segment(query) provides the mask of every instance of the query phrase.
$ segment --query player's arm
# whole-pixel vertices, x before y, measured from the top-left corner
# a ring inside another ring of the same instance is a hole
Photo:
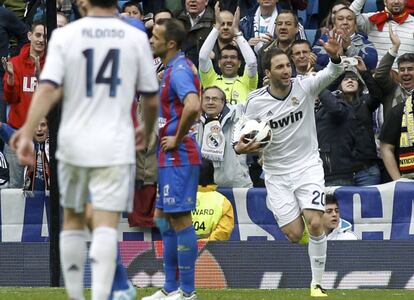
[[[20,163],[24,165],[30,165],[34,163],[33,148],[33,138],[37,127],[43,117],[45,117],[52,108],[62,97],[62,89],[54,84],[49,82],[41,82],[37,88],[33,96],[25,123],[23,125],[10,139],[10,145],[17,155]]]
[[[313,76],[306,77],[300,81],[303,88],[307,93],[311,95],[316,97],[318,95],[341,74],[343,73],[344,69],[341,63],[341,59],[339,53],[342,48],[342,43],[341,36],[335,32],[337,31],[335,30],[329,32],[327,41],[320,39],[319,42],[329,56],[330,57],[330,61],[327,67],[317,73]]]
[[[162,138],[160,143],[162,151],[168,151],[177,148],[183,139],[185,135],[187,135],[190,129],[196,120],[199,114],[200,110],[200,100],[198,94],[191,92],[186,95],[183,102],[184,106],[182,114],[177,132],[175,136],[166,136]]]
[[[244,123],[250,118],[254,118],[254,113],[252,107],[250,103],[250,99],[248,98],[243,115],[235,125],[233,132],[233,148],[236,154],[242,154],[258,152],[261,144],[253,139],[249,141],[245,140],[245,135],[241,135],[241,128]]]

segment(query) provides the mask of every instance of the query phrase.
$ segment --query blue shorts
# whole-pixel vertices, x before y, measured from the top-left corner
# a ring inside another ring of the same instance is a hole
[[[185,165],[187,166],[171,167],[163,167],[158,169],[158,193],[159,195],[156,202],[156,207],[167,213],[188,212],[194,210],[196,207],[196,197],[198,185],[200,166],[198,165]]]

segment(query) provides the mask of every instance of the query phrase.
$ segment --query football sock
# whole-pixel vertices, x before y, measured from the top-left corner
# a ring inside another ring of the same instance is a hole
[[[322,277],[324,272],[326,259],[327,245],[327,240],[324,232],[321,236],[317,237],[310,235],[309,238],[309,242],[308,251],[310,259],[310,263],[312,272],[312,280],[311,284],[312,286],[317,284],[321,285],[322,281]]]
[[[165,277],[164,290],[169,293],[178,289],[177,270],[178,265],[177,254],[177,235],[173,229],[168,229],[162,233],[163,249],[164,267]]]
[[[180,278],[180,286],[182,291],[186,293],[192,293],[195,289],[195,264],[197,257],[198,250],[197,243],[197,237],[195,233],[194,227],[192,225],[182,230],[176,232],[177,236],[178,262]]]
[[[89,253],[91,261],[92,277],[92,300],[99,300],[108,299],[110,294],[116,268],[117,246],[117,230],[113,228],[101,226],[103,227],[98,227],[93,231],[93,235]]]
[[[70,299],[80,300],[84,300],[83,290],[84,268],[86,257],[86,236],[84,230],[65,230],[60,233],[60,256],[63,276],[67,292]]]
[[[120,290],[124,290],[129,288],[128,281],[128,276],[126,271],[122,263],[122,262],[119,249],[118,247],[117,254],[116,268],[111,292]]]

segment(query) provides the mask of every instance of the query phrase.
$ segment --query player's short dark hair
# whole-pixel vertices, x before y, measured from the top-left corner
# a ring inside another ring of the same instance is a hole
[[[219,87],[215,85],[211,86],[210,86],[203,89],[203,96],[204,94],[207,90],[214,89],[218,90],[221,93],[223,101],[226,102],[226,95],[223,90]]]
[[[335,194],[326,194],[325,197],[325,201],[326,205],[331,204],[336,204],[339,208],[339,204],[337,198],[333,195]]]
[[[140,4],[136,1],[128,1],[123,4],[121,12],[125,12],[125,9],[128,7],[134,6],[137,7],[142,17],[143,15],[144,17],[144,13],[142,8]]]
[[[262,65],[265,71],[266,70],[270,70],[271,68],[271,61],[274,56],[280,55],[284,55],[288,56],[284,51],[279,48],[275,47],[271,47],[265,52],[264,52]]]
[[[172,41],[176,42],[177,46],[177,49],[180,49],[183,42],[186,38],[187,34],[187,32],[182,22],[175,18],[170,18],[172,19],[164,19],[160,21],[157,25],[164,26],[165,28],[165,40],[168,41]]]
[[[401,63],[410,62],[410,63],[414,62],[414,53],[410,52],[411,53],[405,53],[401,55],[398,57],[397,62],[398,67],[399,67]]]
[[[219,53],[219,57],[217,58],[221,59],[222,58],[222,54],[224,50],[229,50],[238,52],[237,53],[237,57],[240,61],[241,60],[241,56],[242,56],[240,52],[239,48],[232,44],[228,44],[226,45],[221,49]]]
[[[117,7],[118,1],[116,0],[89,0],[91,6],[94,6],[104,8],[108,8]]]
[[[285,14],[291,14],[293,17],[295,25],[295,27],[298,27],[299,25],[299,20],[297,15],[291,10],[288,10],[284,9],[286,10],[281,10],[278,14],[275,21],[275,24],[277,24],[277,21],[280,15]]]

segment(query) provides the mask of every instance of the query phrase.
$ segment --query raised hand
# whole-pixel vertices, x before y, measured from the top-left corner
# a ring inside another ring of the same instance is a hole
[[[35,77],[39,78],[41,70],[40,59],[40,57],[38,56],[30,56],[33,58],[35,65]]]
[[[11,58],[7,57],[2,57],[1,60],[3,68],[7,73],[9,75],[8,77],[7,84],[10,85],[14,85],[14,68],[12,63],[9,59]]]
[[[399,37],[394,31],[392,28],[391,24],[389,27],[389,36],[392,43],[392,49],[394,52],[398,52],[401,42]]]
[[[21,128],[13,134],[11,138],[9,143],[11,147],[16,153],[19,163],[23,165],[35,165],[35,155],[33,141],[33,136],[29,134],[25,129]]]
[[[215,13],[215,27],[218,31],[220,29],[222,22],[221,16],[220,14],[220,10],[219,1],[217,1],[214,7]]]
[[[1,60],[3,67],[3,69],[10,75],[8,76],[13,76],[14,74],[14,70],[12,62],[9,61],[10,57],[2,57]]]
[[[326,42],[320,39],[319,41],[320,45],[324,47],[325,50],[330,57],[334,59],[339,58],[339,53],[342,48],[342,40],[341,36],[337,33],[335,29],[328,33],[328,41]]]
[[[240,32],[239,26],[240,22],[240,9],[241,8],[237,7],[235,12],[234,14],[232,26],[233,34],[235,35],[239,32]]]

